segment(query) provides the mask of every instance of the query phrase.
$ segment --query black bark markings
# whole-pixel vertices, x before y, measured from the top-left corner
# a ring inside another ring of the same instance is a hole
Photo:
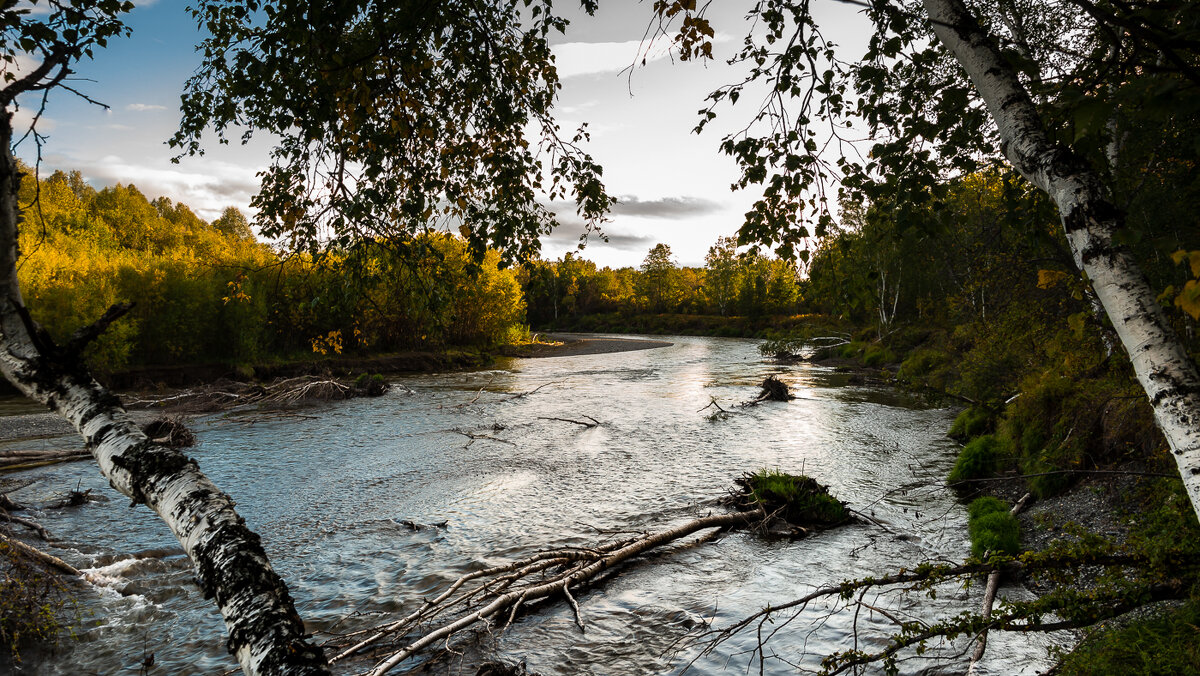
[[[175,475],[189,468],[198,472],[198,466],[195,460],[176,450],[150,443],[147,439],[137,443],[122,454],[113,456],[112,463],[130,474],[130,489],[132,501],[131,506],[146,503],[147,497],[142,487],[152,487],[155,481],[162,477]]]
[[[281,600],[286,612],[240,614],[228,628],[227,650],[234,655],[241,647],[251,645],[256,637],[275,635],[286,648],[269,652],[260,664],[259,672],[266,674],[285,674],[294,671],[308,673],[321,669],[326,663],[323,649],[306,642],[303,621],[293,610],[294,602],[281,578],[270,568],[259,536],[248,528],[240,515],[236,521],[224,523],[214,528],[210,536],[195,546],[193,554],[197,584],[206,599],[215,599],[223,609],[233,597],[250,598],[266,593],[272,594]]]

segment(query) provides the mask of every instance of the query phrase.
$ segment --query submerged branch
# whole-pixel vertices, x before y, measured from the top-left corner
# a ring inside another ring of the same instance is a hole
[[[704,516],[670,529],[637,537],[600,544],[590,548],[568,548],[544,551],[504,565],[469,573],[459,578],[437,597],[426,601],[416,610],[400,620],[376,628],[371,635],[337,654],[332,661],[339,661],[358,653],[390,636],[397,636],[442,615],[453,616],[377,664],[370,672],[373,676],[380,676],[429,646],[448,640],[457,634],[478,623],[491,624],[493,618],[507,618],[503,626],[510,624],[519,607],[555,596],[562,596],[571,606],[581,632],[584,627],[581,611],[571,591],[622,563],[656,548],[705,529],[744,526],[765,518],[765,512],[760,508],[754,511]]]

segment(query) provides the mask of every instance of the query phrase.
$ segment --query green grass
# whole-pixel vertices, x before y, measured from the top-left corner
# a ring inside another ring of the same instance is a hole
[[[1105,631],[1087,640],[1065,658],[1059,672],[1060,676],[1152,676],[1200,675],[1200,602],[1190,601],[1184,605],[1152,618],[1135,622],[1123,628]]]
[[[849,516],[846,507],[839,501],[828,493],[828,489],[810,477],[785,473],[778,470],[763,469],[746,478],[751,498],[771,512],[782,509],[782,516],[791,523],[804,524],[833,525],[843,521]]]
[[[1003,442],[991,435],[984,435],[969,442],[962,450],[957,460],[947,479],[949,483],[953,484],[958,482],[989,477],[995,474],[1000,458],[1004,450]]]
[[[990,412],[981,407],[972,407],[962,411],[956,418],[948,434],[952,438],[962,441],[968,440],[988,432],[993,428],[993,421]]]
[[[969,515],[968,529],[972,546],[972,555],[983,558],[987,553],[1014,556],[1019,553],[1019,542],[1020,532],[1018,520],[1010,513],[1007,505],[1002,501],[995,498],[981,497],[972,502],[968,509]]]

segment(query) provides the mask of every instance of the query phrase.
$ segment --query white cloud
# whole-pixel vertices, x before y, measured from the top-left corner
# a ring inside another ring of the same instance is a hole
[[[19,139],[24,133],[33,123],[37,108],[26,105],[13,111],[12,123],[15,137]],[[54,119],[49,118],[44,115],[37,120],[37,128],[40,133],[44,134],[54,130],[57,125]]]
[[[590,75],[619,72],[635,65],[642,65],[643,58],[647,64],[670,56],[669,42],[645,43],[639,40],[620,42],[572,42],[559,44],[552,47],[558,73],[561,79]]]
[[[164,196],[187,205],[202,218],[209,220],[219,217],[224,208],[235,205],[246,212],[251,197],[259,189],[258,168],[233,163],[205,160],[200,168],[189,170],[169,163],[164,167],[129,163],[119,156],[111,155],[98,159],[82,159],[56,155],[46,158],[46,166],[51,169],[78,170],[96,187],[100,188],[117,184],[134,185],[149,198]]]
[[[136,103],[132,103],[125,106],[125,109],[129,111],[143,112],[148,111],[162,111],[167,110],[166,106],[154,104]]]

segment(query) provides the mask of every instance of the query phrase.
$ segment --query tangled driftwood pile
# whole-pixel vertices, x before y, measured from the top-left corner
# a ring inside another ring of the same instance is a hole
[[[753,510],[704,516],[673,528],[626,539],[611,540],[586,548],[574,547],[537,552],[523,559],[466,574],[435,596],[431,594],[421,605],[404,617],[372,629],[341,636],[335,641],[338,651],[331,661],[339,661],[365,653],[378,655],[370,676],[380,676],[410,657],[432,646],[447,645],[452,637],[478,624],[503,632],[522,609],[542,600],[561,598],[572,607],[581,632],[585,625],[584,616],[573,593],[625,563],[649,551],[706,529],[725,529],[753,525],[766,516],[764,510]]]
[[[303,376],[277,380],[269,384],[246,383],[220,379],[207,387],[184,390],[166,397],[146,398],[129,397],[128,406],[140,408],[169,408],[173,411],[184,413],[198,413],[222,411],[251,406],[260,407],[287,406],[316,401],[342,400],[363,396],[378,396],[387,391],[389,385],[380,378],[361,378],[352,385],[339,380],[320,376]]]

